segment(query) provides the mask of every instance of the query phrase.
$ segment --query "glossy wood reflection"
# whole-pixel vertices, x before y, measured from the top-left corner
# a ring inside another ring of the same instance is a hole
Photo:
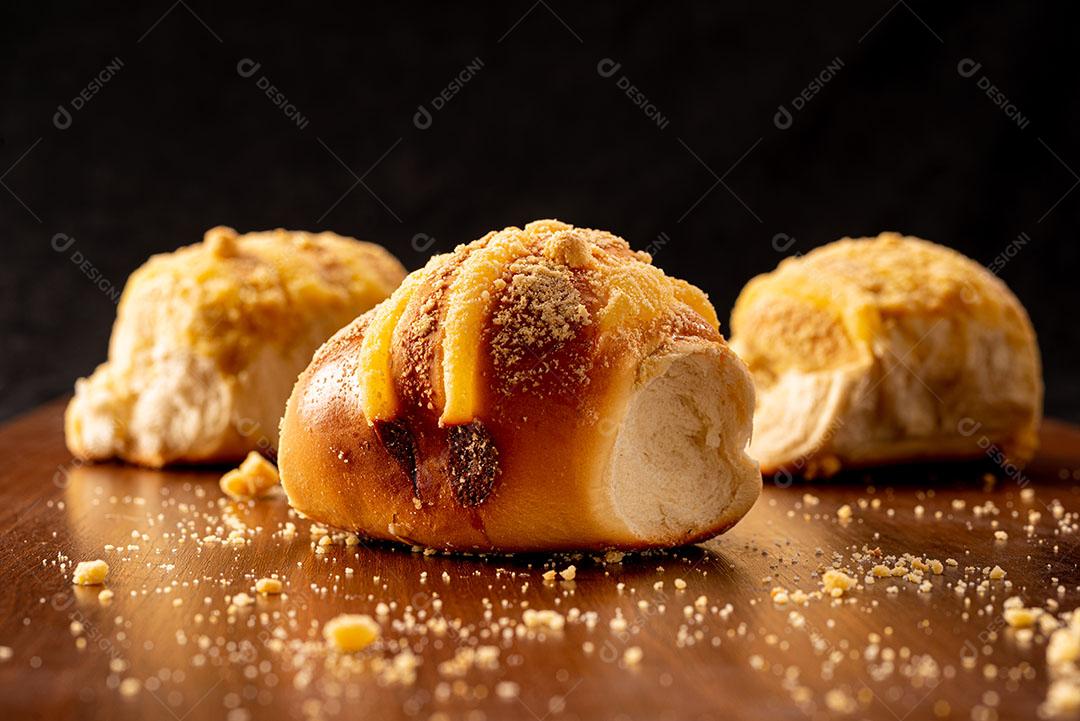
[[[1070,511],[1079,510],[1080,429],[1047,423],[1042,454],[1020,477],[985,478],[989,468],[973,465],[904,468],[842,477],[836,483],[769,483],[752,513],[728,535],[701,546],[606,565],[580,558],[573,582],[543,582],[543,557],[479,558],[427,556],[384,545],[332,546],[325,555],[312,551],[306,522],[289,518],[283,498],[249,505],[224,504],[215,483],[221,472],[188,469],[160,472],[115,465],[74,464],[62,445],[60,404],[52,404],[2,429],[0,644],[13,650],[0,665],[0,710],[6,718],[174,718],[178,719],[313,718],[637,719],[972,718],[1032,718],[1046,691],[1043,644],[1021,645],[1000,622],[1001,601],[1013,594],[1035,603],[1055,597],[1065,610],[1077,603],[1076,539],[1058,535],[1048,506],[1055,497]],[[414,683],[394,682],[376,673],[327,667],[327,659],[288,647],[296,639],[318,643],[320,624],[341,612],[374,614],[377,604],[395,601],[388,617],[402,622],[404,610],[449,622],[447,634],[384,621],[384,644],[370,652],[390,654],[407,646],[421,659]],[[770,588],[816,590],[823,565],[874,549],[959,561],[921,594],[913,583],[892,594],[881,584],[852,591],[850,603],[778,607],[769,600]],[[109,561],[112,603],[102,604],[98,588],[74,588],[69,581],[72,562],[99,557]],[[946,585],[963,576],[963,566],[1006,568],[1009,582],[961,597]],[[255,578],[276,573],[286,581],[285,597],[257,597],[251,607],[229,614],[225,596],[250,590]],[[439,665],[475,643],[501,647],[496,667],[470,667],[460,677]],[[515,632],[527,608],[574,616],[564,627]],[[229,528],[228,516],[257,531],[245,545],[193,542]],[[1031,508],[1043,512],[1033,536],[1023,532]],[[292,541],[275,532],[291,519],[299,529]],[[835,511],[846,503],[855,510],[850,522],[840,523]],[[971,509],[989,500],[997,511],[977,516]],[[700,596],[707,597],[700,618],[688,620]],[[643,652],[639,664],[626,664],[631,646]],[[126,678],[139,688],[126,695],[118,686]],[[994,542],[993,530],[1007,531],[1008,542]],[[59,554],[71,560],[63,574],[56,563]],[[1036,497],[1020,498],[1027,480]],[[595,611],[595,628],[582,621]]]

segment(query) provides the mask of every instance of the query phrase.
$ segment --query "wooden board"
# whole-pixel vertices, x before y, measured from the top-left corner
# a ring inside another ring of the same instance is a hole
[[[332,545],[324,555],[314,552],[307,522],[290,516],[283,498],[239,506],[224,501],[215,483],[221,471],[149,471],[116,465],[86,466],[73,462],[62,443],[62,404],[51,404],[0,429],[0,577],[3,581],[0,644],[12,650],[0,667],[0,718],[349,719],[578,719],[1033,718],[1046,692],[1045,644],[1038,636],[1026,645],[1001,620],[1002,603],[1013,594],[1040,605],[1050,597],[1071,610],[1078,598],[1077,546],[1080,536],[1062,533],[1053,512],[1055,498],[1070,512],[1080,511],[1080,429],[1048,421],[1040,458],[1019,476],[1008,476],[991,464],[904,468],[845,477],[833,483],[767,484],[757,507],[733,531],[707,545],[604,564],[589,558],[575,559],[575,580],[544,583],[545,557],[487,558],[428,556],[388,546]],[[900,578],[860,583],[837,600],[816,597],[803,606],[774,604],[770,589],[819,590],[821,572],[834,561],[851,571],[870,567],[856,556],[872,551],[959,562],[938,576],[928,571],[929,589]],[[320,624],[342,612],[373,614],[386,603],[382,641],[353,657],[326,652]],[[73,562],[101,557],[110,564],[111,603],[101,603],[98,590],[70,584]],[[230,611],[227,599],[273,573],[283,578],[287,593]],[[244,527],[238,544],[203,541]],[[997,564],[1007,572],[1005,581],[985,581],[984,569]],[[1032,535],[1024,531],[1031,510],[1041,513]],[[278,532],[290,520],[298,529],[291,541]],[[404,647],[419,663],[411,679]],[[846,523],[836,516],[845,503],[854,511]],[[974,583],[957,593],[959,579]]]

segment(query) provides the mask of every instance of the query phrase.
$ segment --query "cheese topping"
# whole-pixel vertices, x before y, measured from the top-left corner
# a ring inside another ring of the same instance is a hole
[[[409,275],[392,296],[372,311],[373,317],[363,337],[360,352],[360,379],[365,415],[370,425],[377,420],[393,420],[398,413],[399,403],[393,385],[391,370],[391,350],[394,331],[416,289],[426,279],[426,268]]]
[[[690,284],[667,276],[642,253],[633,253],[624,240],[605,232],[579,228],[554,220],[539,220],[520,228],[510,227],[456,250],[453,256],[433,258],[424,269],[410,275],[392,297],[375,309],[361,344],[359,363],[364,411],[369,423],[393,420],[400,411],[400,402],[394,390],[392,362],[395,329],[402,323],[410,301],[429,278],[439,277],[431,269],[444,263],[456,263],[442,297],[436,302],[444,311],[440,325],[442,398],[439,421],[442,426],[460,426],[475,420],[485,381],[482,375],[486,330],[497,325],[500,338],[523,338],[540,346],[529,351],[541,354],[548,345],[567,342],[582,327],[593,322],[589,309],[578,300],[577,285],[591,288],[601,337],[614,337],[648,328],[656,322],[688,309],[716,329],[720,324],[706,294]],[[518,304],[496,313],[496,305],[510,297]],[[514,283],[521,273],[533,273],[528,282]],[[424,288],[423,293],[437,293],[443,289]],[[424,313],[438,312],[430,307]]]
[[[446,399],[440,421],[441,425],[455,425],[467,423],[473,420],[479,382],[479,343],[492,300],[490,290],[511,261],[526,254],[526,233],[515,228],[506,230],[494,237],[487,246],[472,253],[458,269],[446,300],[447,304],[443,341],[443,380]]]

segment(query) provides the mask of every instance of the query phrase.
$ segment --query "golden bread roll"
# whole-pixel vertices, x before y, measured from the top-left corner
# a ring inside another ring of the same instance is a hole
[[[66,444],[75,456],[89,460],[116,458],[155,468],[171,463],[223,462],[240,460],[251,450],[273,450],[277,443],[279,419],[296,376],[310,361],[313,351],[335,331],[388,296],[406,275],[403,266],[382,247],[329,233],[276,231],[238,235],[231,228],[219,227],[206,232],[204,242],[152,257],[130,276],[121,298],[109,346],[109,358],[88,378],[80,379],[65,415]]]
[[[754,437],[749,453],[760,461],[764,473],[828,475],[842,468],[902,461],[944,458],[1008,457],[1014,464],[1029,459],[1035,450],[1042,409],[1043,386],[1036,338],[1026,312],[1004,283],[982,266],[948,248],[915,238],[886,232],[876,238],[842,239],[799,257],[783,260],[775,271],[753,278],[738,298],[732,316],[732,346],[751,368],[757,391]]]
[[[319,351],[294,388],[283,419],[279,462],[282,484],[293,506],[309,518],[370,537],[462,552],[667,547],[708,538],[730,527],[748,511],[761,490],[757,464],[745,454],[752,425],[753,391],[750,374],[720,336],[716,314],[702,291],[651,266],[651,258],[610,233],[545,220],[492,233],[439,257],[409,276],[392,297],[336,334]]]

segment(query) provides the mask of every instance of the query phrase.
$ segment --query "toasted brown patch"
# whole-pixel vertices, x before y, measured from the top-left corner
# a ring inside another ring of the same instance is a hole
[[[469,424],[451,427],[448,432],[450,481],[455,498],[463,507],[475,507],[483,503],[492,492],[496,478],[499,472],[498,450],[491,435],[480,421],[476,420]]]
[[[395,459],[409,478],[416,498],[420,497],[417,481],[416,449],[413,435],[407,421],[400,419],[392,421],[375,421],[374,426],[375,433],[386,449]]]

